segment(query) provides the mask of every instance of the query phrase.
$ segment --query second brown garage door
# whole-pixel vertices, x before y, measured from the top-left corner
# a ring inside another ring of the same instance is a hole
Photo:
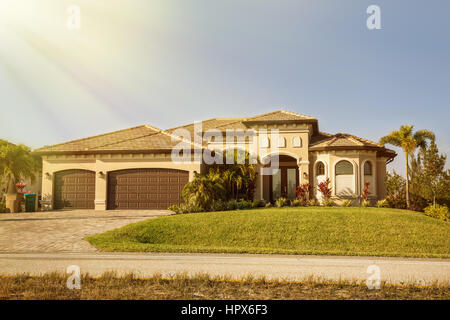
[[[182,203],[181,192],[183,187],[189,180],[189,172],[180,170],[166,169],[130,169],[111,172],[108,175],[108,209],[167,209],[170,205]]]

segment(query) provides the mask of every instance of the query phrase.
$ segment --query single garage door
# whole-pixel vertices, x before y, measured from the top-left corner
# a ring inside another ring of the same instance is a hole
[[[108,209],[165,209],[174,204],[178,204],[182,203],[181,192],[184,186],[189,180],[189,172],[180,170],[166,169],[131,169],[127,170],[113,171],[108,174]]]
[[[68,208],[79,209],[94,209],[95,205],[94,203],[95,197],[95,172],[84,170],[67,170],[55,173],[54,188],[54,205],[55,209],[64,209]]]

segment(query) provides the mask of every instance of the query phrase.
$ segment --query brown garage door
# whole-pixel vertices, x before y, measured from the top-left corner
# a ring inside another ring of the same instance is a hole
[[[181,192],[183,187],[189,180],[189,174],[187,171],[168,169],[131,169],[111,172],[108,175],[108,209],[167,209],[170,205],[182,203]]]
[[[55,173],[54,200],[54,205],[55,209],[73,208],[74,209],[94,209],[95,191],[95,172],[84,170],[68,170],[59,172]]]

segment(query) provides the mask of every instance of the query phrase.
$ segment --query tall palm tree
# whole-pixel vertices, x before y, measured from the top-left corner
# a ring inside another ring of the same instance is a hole
[[[409,191],[409,156],[412,156],[418,147],[425,149],[427,145],[427,140],[434,141],[435,137],[434,133],[428,130],[419,130],[413,133],[413,125],[402,125],[399,130],[396,130],[381,138],[380,141],[381,145],[390,144],[402,148],[405,153],[406,165],[405,164],[406,176],[406,198],[407,208],[411,207],[410,206]]]
[[[36,173],[41,169],[41,160],[39,156],[32,154],[30,148],[22,144],[17,145],[4,141],[0,141],[0,173],[5,179],[7,183],[7,188],[6,192],[11,192],[11,187],[12,183],[18,182],[19,179],[30,179],[33,184],[36,178]]]

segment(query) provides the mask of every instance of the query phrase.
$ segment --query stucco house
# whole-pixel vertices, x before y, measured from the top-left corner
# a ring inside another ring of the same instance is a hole
[[[256,186],[255,199],[272,201],[282,196],[294,199],[296,185],[308,182],[314,186],[314,197],[321,198],[316,185],[327,178],[331,181],[332,195],[335,200],[347,198],[356,200],[360,198],[365,182],[370,182],[370,197],[374,200],[384,198],[386,193],[384,182],[387,165],[397,154],[377,143],[345,133],[331,134],[320,132],[317,118],[282,110],[273,112],[246,118],[216,118],[165,130],[145,125],[41,148],[34,151],[43,157],[42,198],[47,207],[55,209],[78,208],[103,210],[126,209],[164,209],[173,204],[182,203],[181,192],[184,185],[193,178],[195,172],[206,172],[208,165],[204,159],[194,159],[195,151],[234,148],[247,148],[257,159],[257,171],[262,173],[273,157],[277,156],[279,170],[274,170],[273,174],[258,174]],[[173,150],[182,144],[194,152],[187,162],[173,161]],[[244,133],[244,139],[230,140],[217,138],[232,132]],[[201,131],[196,130],[201,124]],[[187,136],[179,133],[187,132]],[[249,132],[251,137],[245,137]]]

